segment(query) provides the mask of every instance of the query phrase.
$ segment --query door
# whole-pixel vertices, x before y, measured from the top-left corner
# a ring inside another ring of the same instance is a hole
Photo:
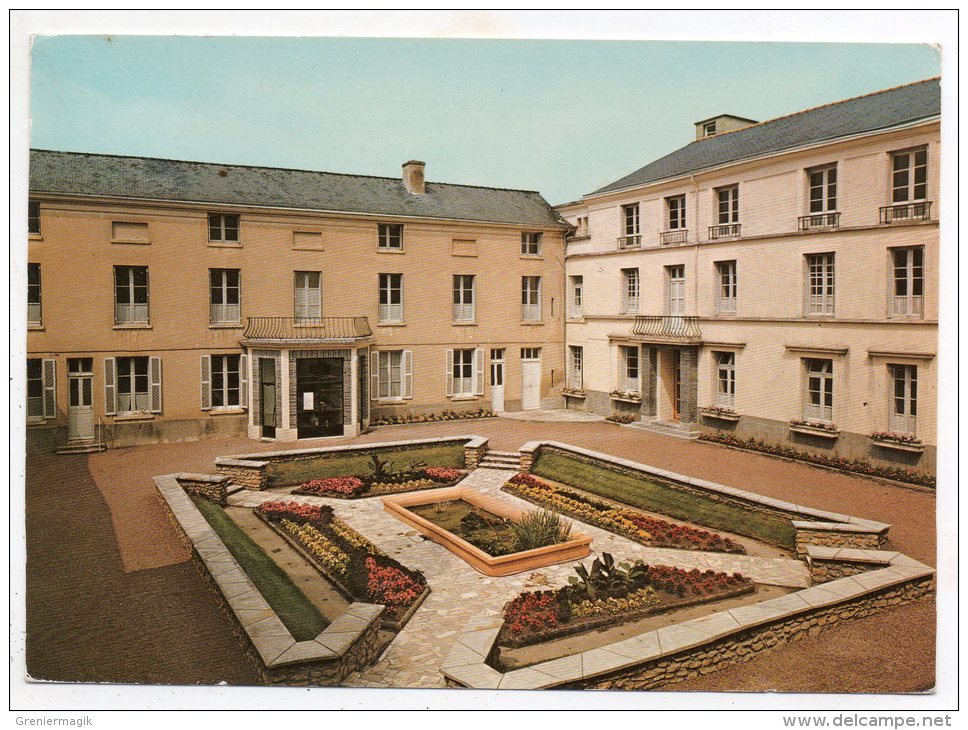
[[[681,392],[682,388],[681,375],[682,371],[681,364],[681,350],[673,350],[673,357],[674,372],[673,377],[673,420],[677,421],[680,419],[681,405]]]
[[[505,349],[491,349],[491,366],[490,370],[491,390],[491,409],[496,412],[502,412],[505,410],[504,397],[504,357]]]
[[[540,393],[541,371],[540,348],[522,348],[522,410],[534,410],[540,408]]]
[[[298,358],[296,362],[296,378],[297,438],[308,438],[343,435],[343,358]]]
[[[680,317],[684,315],[685,307],[685,287],[684,266],[678,265],[668,267],[669,287],[668,314],[675,317]]]
[[[94,438],[94,430],[92,401],[93,379],[93,358],[68,358],[68,367],[69,399],[68,419],[69,431],[68,436],[70,440],[89,440]]]
[[[262,436],[266,438],[274,438],[276,431],[276,379],[275,360],[271,358],[259,358],[260,387],[260,412],[262,427]]]

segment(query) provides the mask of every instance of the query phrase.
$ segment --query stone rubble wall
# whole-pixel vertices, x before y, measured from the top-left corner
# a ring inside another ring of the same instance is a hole
[[[224,475],[218,476],[182,473],[176,477],[177,481],[188,494],[199,496],[221,506],[225,506],[227,501],[230,478]]]
[[[221,457],[216,460],[216,469],[218,474],[229,477],[232,484],[249,490],[261,491],[268,487],[267,461],[244,460]]]
[[[798,555],[806,555],[808,546],[820,546],[844,548],[870,549],[877,551],[886,540],[886,534],[882,536],[876,533],[858,532],[833,529],[814,529],[800,526],[796,524],[796,551]]]

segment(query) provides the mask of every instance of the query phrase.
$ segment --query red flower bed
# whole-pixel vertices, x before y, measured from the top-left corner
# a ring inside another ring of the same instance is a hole
[[[559,626],[559,616],[561,608],[558,592],[554,591],[540,591],[538,592],[525,592],[518,595],[505,606],[504,613],[505,624],[510,635],[516,637],[524,634],[553,628]]]
[[[647,583],[659,590],[663,590],[681,597],[689,595],[698,596],[705,596],[728,589],[741,587],[749,584],[750,580],[738,573],[729,574],[710,570],[702,571],[695,569],[687,571],[681,568],[659,565],[651,565],[648,569]]]
[[[723,552],[742,553],[746,550],[737,543],[729,539],[708,531],[685,525],[675,524],[643,515],[626,514],[626,517],[634,524],[650,533],[657,544],[665,543],[678,544],[685,542],[698,549]]]
[[[379,565],[376,559],[368,555],[365,559],[365,566],[367,573],[367,591],[370,599],[377,603],[381,603],[387,605],[387,610],[395,614],[415,601],[423,591],[426,583],[415,580],[401,570],[391,565]]]
[[[293,491],[294,494],[317,495],[355,496],[363,492],[367,486],[362,480],[354,476],[343,476],[341,477],[331,477],[322,479],[312,480],[302,485]]]
[[[464,472],[456,468],[438,467],[428,467],[423,470],[423,474],[427,477],[436,481],[445,482],[455,481],[463,476]]]
[[[256,510],[269,519],[274,520],[287,519],[297,523],[312,522],[328,522],[332,516],[332,509],[327,506],[294,502],[271,501],[262,503]]]

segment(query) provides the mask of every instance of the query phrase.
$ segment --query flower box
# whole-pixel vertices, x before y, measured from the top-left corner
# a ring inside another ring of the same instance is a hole
[[[716,408],[701,408],[700,411],[701,415],[710,418],[722,421],[734,422],[738,422],[740,418],[740,414],[731,410],[723,410]]]
[[[913,453],[922,453],[925,449],[925,444],[918,441],[904,441],[871,435],[871,439],[872,443],[882,448]]]
[[[822,427],[799,423],[790,423],[789,430],[793,432],[823,438],[832,439],[838,439],[840,431],[837,429],[830,429]]]
[[[578,399],[585,399],[587,396],[586,392],[582,390],[574,390],[566,389],[561,392],[566,397]]]
[[[610,395],[611,399],[622,402],[641,404],[641,394],[630,392],[617,392],[613,391]]]

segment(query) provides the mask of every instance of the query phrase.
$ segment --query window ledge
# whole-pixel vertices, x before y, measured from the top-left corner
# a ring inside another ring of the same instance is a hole
[[[123,244],[146,245],[150,245],[152,241],[141,239],[111,239],[110,244]]]
[[[820,438],[835,439],[839,437],[840,431],[814,427],[800,424],[792,424],[788,426],[791,432],[820,437]]]
[[[148,323],[124,323],[120,324],[115,324],[113,327],[114,330],[130,330],[153,329],[153,327]]]
[[[740,419],[740,414],[735,412],[726,412],[709,408],[700,408],[700,414],[704,417],[727,422],[738,422]]]
[[[28,331],[45,331],[45,326],[41,323],[28,323],[27,326]]]
[[[46,425],[54,420],[43,417],[27,417],[26,424],[28,428],[33,427],[38,427]]]
[[[895,440],[870,437],[871,443],[881,448],[914,453],[922,453],[925,449],[925,444],[921,443],[914,443],[895,441]]]
[[[451,256],[456,257],[471,257],[475,258],[479,257],[477,253],[460,252],[455,252],[451,251]]]
[[[208,241],[206,245],[210,247],[225,248],[242,248],[241,243],[237,242],[210,241]]]
[[[523,326],[539,326],[544,324],[544,322],[540,320],[522,320],[520,324]]]
[[[642,400],[641,397],[632,397],[622,396],[611,394],[610,395],[611,400],[629,403],[641,404]]]
[[[222,416],[241,415],[246,413],[248,409],[241,407],[227,407],[223,408],[212,408],[208,410],[209,416],[215,417]]]
[[[378,398],[372,399],[374,403],[381,404],[390,405],[397,404],[401,404],[408,400],[412,400],[412,397],[395,397],[393,398]]]
[[[528,260],[545,261],[545,256],[538,254],[520,254],[519,258],[521,259]]]
[[[239,323],[210,323],[209,328],[212,329],[243,329],[244,327],[243,323],[237,322]]]
[[[475,321],[452,321],[452,326],[478,326],[478,323]]]
[[[133,422],[154,420],[155,416],[154,414],[146,413],[127,413],[125,414],[118,414],[114,416],[114,422]]]
[[[465,395],[447,395],[448,399],[452,401],[471,401],[478,400],[483,396],[475,395]]]
[[[291,250],[298,251],[305,251],[320,252],[324,252],[326,249],[322,247],[300,246],[293,246]],[[236,247],[241,248],[241,245]]]
[[[397,248],[377,247],[377,252],[387,254],[403,254],[406,252],[401,248]]]
[[[29,233],[28,236],[28,240],[33,241],[41,241],[43,240],[43,236],[41,234],[35,233]]]
[[[396,322],[382,322],[378,321],[376,326],[383,327],[405,327],[406,323],[402,321]]]

